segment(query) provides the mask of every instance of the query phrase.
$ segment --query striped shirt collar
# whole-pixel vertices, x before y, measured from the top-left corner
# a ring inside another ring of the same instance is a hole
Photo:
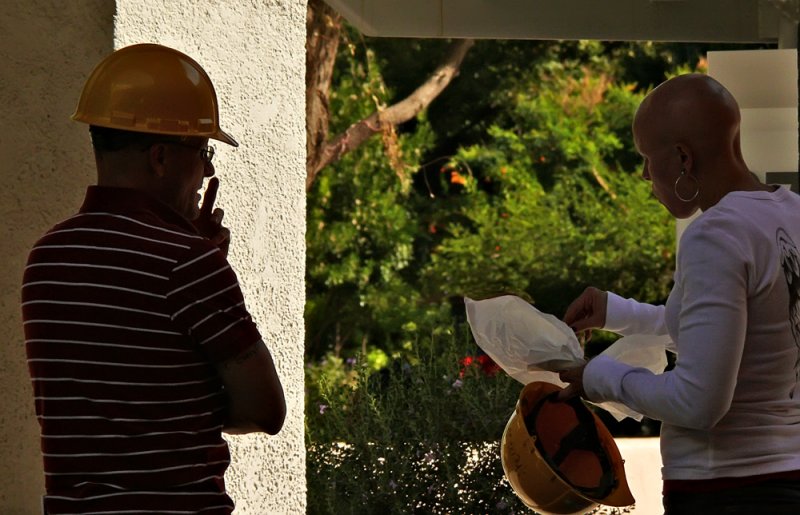
[[[80,213],[95,212],[108,212],[118,214],[129,214],[133,212],[150,212],[168,224],[177,226],[194,234],[198,234],[193,224],[167,205],[142,191],[131,188],[110,187],[93,185],[88,187],[84,202],[80,209]]]

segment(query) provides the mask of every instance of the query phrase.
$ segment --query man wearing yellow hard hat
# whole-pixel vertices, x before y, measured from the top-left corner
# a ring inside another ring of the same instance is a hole
[[[31,249],[21,291],[27,355],[40,428],[46,488],[43,502],[45,513],[232,513],[234,504],[225,491],[224,474],[231,457],[222,433],[279,432],[286,412],[283,390],[269,352],[247,310],[237,278],[226,259],[230,233],[222,224],[223,211],[213,207],[219,180],[211,179],[203,199],[200,194],[205,179],[214,176],[212,139],[237,147],[238,143],[220,128],[216,92],[201,65],[181,52],[154,43],[125,47],[104,58],[87,80],[72,119],[89,124],[97,165],[97,184],[89,187],[80,211],[49,230]]]

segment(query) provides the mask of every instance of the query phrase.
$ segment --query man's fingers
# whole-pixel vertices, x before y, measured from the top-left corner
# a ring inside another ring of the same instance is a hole
[[[210,239],[213,244],[219,246],[225,242],[229,242],[231,235],[229,228],[221,227],[217,233]]]
[[[216,198],[219,185],[219,178],[214,177],[209,180],[208,185],[204,194],[200,211],[200,217],[208,219],[211,216]]]
[[[220,230],[211,241],[218,247],[225,257],[227,257],[230,243],[231,235],[230,230],[226,228],[222,227]]]
[[[199,234],[207,238],[222,251],[226,257],[230,241],[230,230],[222,226],[222,222],[224,215],[224,211],[220,208],[213,208],[215,202],[219,185],[219,180],[215,177],[210,179],[203,197],[199,215],[193,222]]]
[[[224,215],[224,210],[220,208],[216,208],[211,214],[209,220],[217,225],[221,225]]]

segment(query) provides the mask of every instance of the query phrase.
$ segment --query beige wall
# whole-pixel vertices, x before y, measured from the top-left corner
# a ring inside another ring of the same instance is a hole
[[[230,258],[244,288],[249,307],[273,353],[287,393],[288,418],[279,437],[253,436],[230,437],[234,460],[226,479],[239,513],[303,513],[305,509],[305,459],[303,435],[303,342],[305,193],[304,86],[305,0],[256,0],[249,2],[223,2],[211,0],[70,0],[4,0],[0,20],[0,105],[4,106],[0,137],[0,214],[3,218],[2,251],[5,272],[0,278],[0,328],[6,336],[0,355],[0,387],[3,394],[0,416],[0,514],[37,514],[43,484],[36,423],[25,361],[18,301],[20,280],[28,248],[43,231],[78,208],[86,185],[95,179],[86,126],[68,121],[83,82],[95,63],[114,48],[137,42],[157,42],[183,50],[201,63],[214,81],[220,99],[222,125],[242,144],[237,150],[220,143],[217,170],[221,183],[217,205],[223,208],[234,238]]]
[[[92,63],[112,49],[113,3],[101,0],[71,2],[15,0],[4,0],[0,19],[0,104],[3,108],[0,130],[0,224],[3,266],[0,276],[0,349],[0,390],[3,396],[0,409],[0,509],[3,514],[38,513],[43,482],[37,425],[33,412],[32,392],[26,367],[19,306],[19,287],[27,251],[41,232],[58,220],[74,211],[82,198],[86,185],[93,179],[92,158],[86,146],[86,132],[68,120],[75,100]]]

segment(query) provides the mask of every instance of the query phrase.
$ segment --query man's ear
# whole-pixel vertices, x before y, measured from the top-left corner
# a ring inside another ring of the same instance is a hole
[[[166,174],[166,168],[167,152],[166,145],[159,143],[155,143],[148,148],[147,152],[149,168],[160,178],[163,178]]]

